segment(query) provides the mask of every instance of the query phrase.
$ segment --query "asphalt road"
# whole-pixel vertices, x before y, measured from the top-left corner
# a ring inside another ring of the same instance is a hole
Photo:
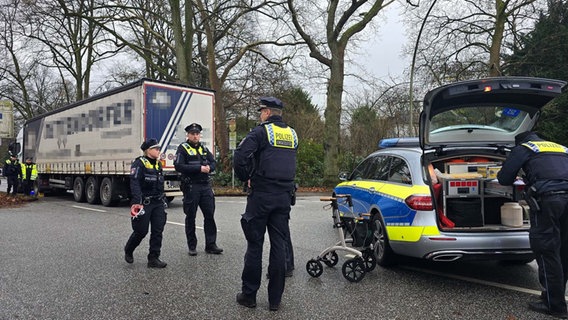
[[[294,244],[296,268],[293,277],[287,279],[282,305],[278,312],[269,312],[264,278],[257,300],[258,308],[250,309],[235,304],[235,294],[240,291],[240,280],[245,244],[239,221],[246,199],[239,197],[218,197],[216,216],[218,228],[218,244],[226,250],[222,255],[210,255],[203,252],[203,229],[198,230],[198,256],[190,257],[187,253],[183,223],[184,218],[180,199],[175,199],[168,210],[168,223],[165,228],[161,259],[168,263],[167,268],[159,270],[146,268],[147,238],[134,254],[135,262],[131,265],[123,261],[123,247],[131,231],[127,204],[112,208],[75,203],[71,197],[47,197],[18,208],[0,208],[0,319],[348,319],[548,319],[527,309],[525,304],[538,294],[535,262],[525,265],[504,265],[495,262],[457,263],[432,263],[409,259],[390,269],[378,267],[358,283],[350,283],[342,275],[341,266],[346,259],[340,254],[339,264],[333,268],[324,267],[324,273],[318,278],[313,278],[304,270],[307,261],[338,241],[337,230],[332,228],[331,211],[325,208],[318,196],[299,196],[297,205],[292,209],[291,230]],[[267,262],[268,243],[265,245],[264,267]],[[202,216],[198,213],[198,226],[202,226]]]

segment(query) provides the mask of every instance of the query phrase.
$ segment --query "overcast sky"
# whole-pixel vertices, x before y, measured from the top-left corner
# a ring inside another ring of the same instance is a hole
[[[410,61],[405,61],[406,58],[401,57],[403,47],[407,41],[404,27],[401,21],[399,4],[396,2],[385,9],[385,18],[379,22],[380,26],[379,32],[375,36],[375,38],[368,42],[366,46],[368,54],[367,63],[370,68],[366,70],[378,77],[384,77],[401,75],[404,70],[410,63]]]

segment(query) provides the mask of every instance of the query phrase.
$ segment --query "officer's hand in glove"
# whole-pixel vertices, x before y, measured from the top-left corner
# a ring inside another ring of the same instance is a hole
[[[144,206],[141,204],[134,204],[131,206],[131,210],[130,212],[131,216],[133,219],[137,217],[142,214],[144,214],[144,209],[143,211]]]

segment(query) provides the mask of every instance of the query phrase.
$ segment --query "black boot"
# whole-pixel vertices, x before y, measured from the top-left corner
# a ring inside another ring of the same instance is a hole
[[[223,249],[222,249],[215,244],[210,244],[212,245],[207,245],[205,249],[206,253],[213,254],[221,254],[223,251]]]
[[[236,299],[237,303],[246,307],[251,308],[255,308],[256,306],[256,301],[255,297],[251,297],[246,295],[243,293],[238,293],[236,297]]]
[[[167,265],[168,264],[162,261],[157,257],[149,257],[147,267],[150,268],[165,268]]]
[[[133,259],[133,251],[128,250],[126,245],[125,249],[124,247],[125,255],[125,261],[130,264],[132,264],[134,260]]]

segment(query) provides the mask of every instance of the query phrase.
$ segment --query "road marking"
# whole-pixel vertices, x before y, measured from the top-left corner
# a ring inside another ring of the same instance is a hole
[[[72,205],[72,207],[80,209],[93,211],[98,212],[108,212],[105,210],[97,209],[86,207],[79,206],[75,205]]]
[[[505,284],[484,280],[472,278],[456,275],[446,274],[441,272],[406,266],[401,266],[401,268],[418,272],[426,273],[443,277],[464,281],[489,286],[495,287],[503,289],[525,293],[540,296],[541,292],[542,291],[519,287]],[[568,296],[565,297],[568,299]]]
[[[216,202],[223,203],[237,203],[242,204],[240,203],[245,203],[248,201],[244,200],[220,200],[217,198],[216,197]]]
[[[181,226],[185,226],[185,224],[184,223],[180,223],[176,222],[167,221],[168,224],[178,225]],[[194,228],[198,229],[203,230],[203,227],[197,226]],[[218,232],[221,230],[217,230]]]

